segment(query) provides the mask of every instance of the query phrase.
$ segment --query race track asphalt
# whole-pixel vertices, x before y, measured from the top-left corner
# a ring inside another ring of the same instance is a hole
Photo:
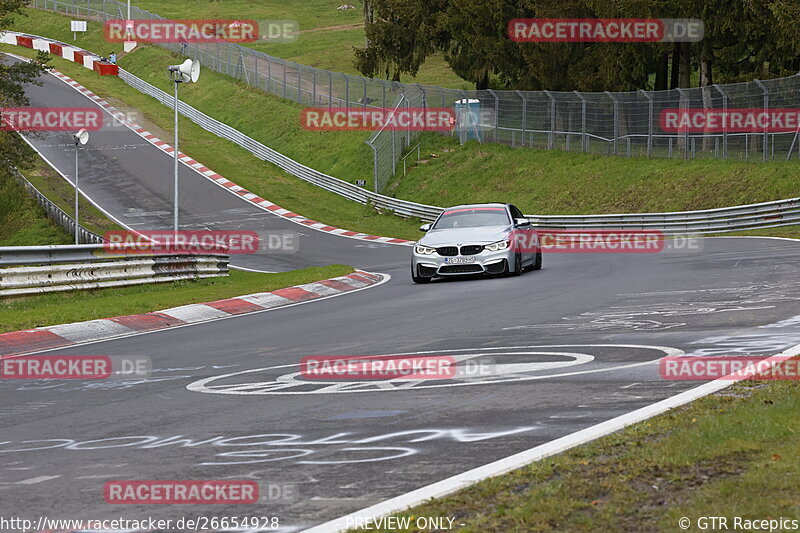
[[[545,254],[543,270],[512,278],[448,281],[417,286],[408,278],[409,248],[389,245],[372,245],[301,228],[306,234],[298,255],[248,257],[248,267],[276,270],[337,262],[391,275],[389,282],[358,292],[282,309],[47,352],[53,354],[150,357],[154,371],[149,379],[120,381],[0,381],[0,516],[94,519],[119,517],[278,516],[282,531],[297,531],[664,399],[702,383],[662,379],[655,361],[664,355],[768,355],[799,343],[800,244],[788,240],[732,238],[698,240],[699,248],[647,254]],[[116,131],[91,137],[94,148],[81,180],[90,196],[113,215],[138,229],[169,227],[172,160],[130,132]],[[265,501],[257,505],[175,506],[105,504],[102,487],[107,480],[253,479],[264,485],[290,484],[298,490],[292,501]],[[302,356],[408,354],[421,352],[486,363],[487,375],[439,380],[376,382],[315,381],[296,377]],[[295,224],[258,210],[183,167],[187,220],[197,227],[292,229]],[[87,106],[89,101],[58,80],[47,78],[44,86],[29,89],[32,105]],[[64,173],[70,175],[74,155],[65,135],[31,140]]]

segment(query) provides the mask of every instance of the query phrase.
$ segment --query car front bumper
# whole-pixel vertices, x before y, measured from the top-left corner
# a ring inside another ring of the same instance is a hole
[[[417,254],[414,250],[412,258],[412,268],[417,276],[429,278],[437,276],[451,276],[485,274],[498,274],[508,271],[509,267],[514,269],[514,252],[508,249],[503,251],[491,252],[484,250],[478,254],[470,256],[463,256],[449,257],[441,256],[437,253],[430,255]],[[453,263],[452,260],[461,257],[467,257],[476,259],[471,263]]]

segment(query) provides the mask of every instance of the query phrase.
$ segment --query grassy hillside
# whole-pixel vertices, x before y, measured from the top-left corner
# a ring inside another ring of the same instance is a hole
[[[0,173],[0,246],[46,245],[55,244],[69,244],[73,242],[71,236],[47,219],[45,213],[27,193],[22,185],[12,176]]]
[[[512,148],[506,146],[469,144],[461,148],[454,139],[429,133],[423,137],[422,161],[415,164],[416,156],[409,157],[409,176],[396,180],[391,191],[400,198],[441,205],[490,200],[515,202],[527,213],[555,214],[679,210],[709,208],[797,196],[798,163],[703,160],[693,161],[607,157],[593,155]],[[372,164],[370,150],[363,142],[365,134],[357,132],[309,132],[299,128],[300,105],[261,92],[206,69],[199,83],[182,88],[181,97],[198,108],[303,163],[348,181],[371,178]],[[392,217],[378,216],[365,209],[283,173],[271,165],[255,160],[250,154],[184,120],[181,124],[183,150],[239,184],[289,209],[328,223],[370,233],[411,238],[418,236],[415,225]],[[101,78],[72,63],[54,57],[54,65],[99,94],[145,112],[146,126],[165,139],[171,138],[171,110],[114,79]],[[164,67],[177,59],[158,47],[143,46],[119,61],[124,68],[169,91]],[[68,41],[72,40],[65,17],[45,12],[35,12],[35,17],[19,18],[15,28]],[[103,52],[107,47],[99,31],[99,24],[90,24],[90,32],[78,39],[80,46]],[[19,46],[4,48],[21,53]]]
[[[135,0],[134,5],[165,17],[176,19],[216,18],[229,19],[245,18],[259,20],[296,20],[301,32],[295,42],[281,43],[254,43],[246,45],[271,55],[306,65],[349,74],[360,75],[353,63],[353,47],[364,47],[365,37],[362,3],[348,0],[309,0],[297,1],[275,0],[227,0],[223,2],[204,0],[175,0],[168,2],[161,0]],[[409,83],[418,83],[465,89],[474,89],[474,84],[465,81],[453,73],[441,55],[437,54],[427,59],[415,77],[404,75],[400,80]],[[339,5],[354,5],[356,9],[338,10]]]

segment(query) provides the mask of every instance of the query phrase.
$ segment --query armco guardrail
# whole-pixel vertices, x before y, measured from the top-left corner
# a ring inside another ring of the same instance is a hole
[[[678,212],[587,215],[527,215],[536,226],[546,228],[644,229],[657,229],[670,233],[716,233],[796,224],[800,223],[800,197],[782,200],[716,209]],[[348,182],[328,175],[308,167],[264,145],[232,127],[212,118],[184,102],[179,102],[179,112],[203,128],[246,149],[259,158],[274,164],[292,175],[350,200],[377,208],[391,211],[402,217],[416,217],[424,221],[433,221],[444,208],[390,197],[364,189]],[[141,92],[155,98],[164,105],[172,106],[174,101],[172,96],[120,68],[119,77]]]
[[[0,247],[0,297],[95,288],[113,287],[213,277],[228,276],[229,255],[222,253],[182,254],[169,255],[113,252],[106,251],[106,245],[84,245],[9,247]]]
[[[45,212],[48,218],[65,230],[70,235],[74,235],[75,227],[75,220],[54,203],[51,201],[23,176],[19,173],[16,173],[16,177],[25,188],[30,196],[34,198],[38,204]],[[79,241],[86,243],[103,243],[103,237],[88,230],[82,226],[79,226]]]
[[[562,228],[651,229],[658,229],[671,233],[714,233],[800,223],[800,198],[742,206],[698,211],[658,213],[593,215],[528,215],[534,223],[541,227]],[[359,203],[373,205],[377,208],[389,210],[400,216],[417,217],[425,221],[434,220],[442,210],[441,207],[401,200],[370,191],[305,166],[266,146],[233,128],[214,119],[183,102],[179,102],[179,112],[208,131],[233,142],[246,149],[261,159],[272,163],[289,173],[322,188]],[[127,83],[141,92],[154,97],[165,105],[173,105],[174,97],[120,68],[120,77]]]

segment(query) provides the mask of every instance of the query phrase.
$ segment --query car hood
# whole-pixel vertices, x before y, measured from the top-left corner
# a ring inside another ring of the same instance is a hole
[[[455,245],[459,243],[466,244],[486,244],[503,240],[511,231],[511,226],[488,226],[485,227],[457,228],[453,229],[431,230],[419,240],[420,244],[433,247],[437,247],[449,245]]]

